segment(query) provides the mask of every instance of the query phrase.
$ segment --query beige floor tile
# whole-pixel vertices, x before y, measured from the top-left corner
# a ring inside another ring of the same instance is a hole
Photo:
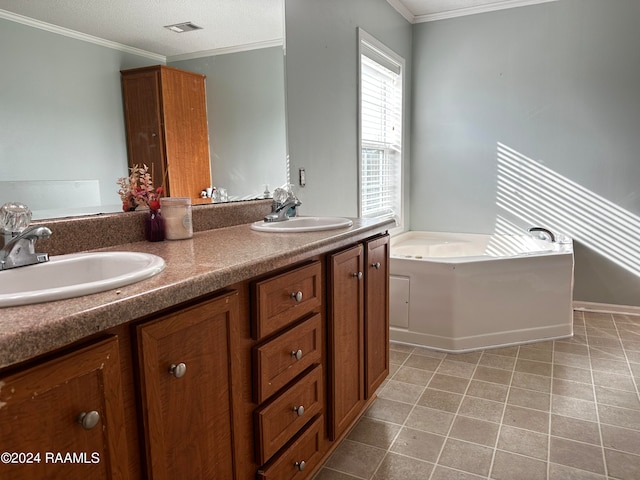
[[[545,376],[551,376],[552,370],[552,364],[548,363],[535,361],[518,359],[516,363],[515,370],[519,372]]]
[[[594,390],[592,385],[590,384],[575,382],[558,378],[554,378],[552,384],[552,390],[554,395],[559,395],[590,401],[594,401]]]
[[[640,401],[637,394],[635,392],[621,391],[604,387],[596,386],[595,389],[597,400],[599,404],[603,404],[631,409],[640,410]]]
[[[391,351],[410,353],[416,348],[414,346],[395,342],[390,342],[390,351]]]
[[[421,395],[424,389],[424,386],[410,384],[393,380],[390,380],[382,390],[379,395],[380,398],[383,398],[413,405]]]
[[[558,464],[550,463],[549,466],[549,475],[548,480],[606,480],[606,477],[602,475]]]
[[[596,404],[592,402],[564,396],[557,395],[553,395],[552,400],[551,413],[589,421],[597,421]]]
[[[436,462],[445,440],[445,436],[436,435],[431,433],[404,427],[406,428],[402,429],[392,445],[390,451],[428,462]]]
[[[551,462],[600,474],[605,474],[602,449],[599,447],[556,437],[551,437],[549,458]]]
[[[537,432],[547,434],[549,430],[549,413],[515,406],[507,405],[504,414],[503,425],[507,425],[534,431]]]
[[[362,480],[358,477],[356,477],[334,470],[329,469],[323,467],[314,478],[314,480]]]
[[[518,359],[530,360],[551,363],[553,356],[553,351],[550,349],[541,349],[534,346],[521,346],[518,356]]]
[[[429,388],[455,393],[463,394],[466,390],[470,379],[435,373],[429,383]]]
[[[430,371],[435,372],[441,361],[441,359],[431,357],[417,354],[414,352],[405,360],[404,366],[410,367],[417,368]]]
[[[613,450],[605,449],[605,455],[608,472],[611,478],[623,480],[638,480],[640,473],[640,456],[634,455]]]
[[[426,386],[432,377],[433,373],[427,370],[418,369],[409,367],[401,366],[393,375],[392,380],[422,386]]]
[[[605,425],[601,425],[603,441],[603,447],[616,450],[637,455],[640,455],[640,431],[615,426]],[[640,469],[638,473],[640,477]]]
[[[462,395],[427,388],[424,393],[418,401],[418,405],[444,411],[455,413],[458,409],[463,397]]]
[[[379,467],[373,478],[375,480],[421,480],[428,479],[435,464],[392,453],[388,453]]]
[[[595,445],[601,445],[599,426],[596,422],[591,422],[574,418],[552,414],[551,417],[551,435],[579,441]]]
[[[458,414],[478,419],[499,423],[503,413],[504,407],[503,403],[493,401],[480,398],[466,396],[461,403]]]
[[[507,403],[511,405],[515,405],[544,411],[549,411],[550,403],[550,394],[512,387],[509,392]]]
[[[401,428],[399,425],[388,423],[368,417],[362,417],[348,435],[348,439],[387,450],[392,443]]]
[[[326,467],[348,474],[363,478],[371,478],[378,466],[382,461],[386,453],[386,450],[345,439],[339,445],[326,462]]]
[[[511,384],[510,386],[548,393],[551,391],[551,377],[518,372],[514,372]]]
[[[487,476],[489,471],[493,454],[493,449],[488,447],[461,441],[455,439],[449,438],[446,442],[439,460],[438,464],[482,476]]]
[[[488,367],[501,369],[505,370],[512,371],[515,365],[515,356],[511,357],[499,355],[494,354],[484,353],[480,359],[479,365]]]
[[[366,411],[364,416],[402,425],[413,408],[412,405],[402,403],[378,397]]]
[[[496,442],[500,424],[458,415],[456,418],[449,434],[450,437],[487,446],[494,447]]]
[[[513,373],[509,370],[505,370],[497,368],[493,368],[484,366],[478,366],[475,372],[473,377],[474,379],[497,384],[509,385]]]
[[[476,380],[472,380],[467,390],[466,395],[482,398],[499,402],[505,402],[509,390],[508,386]]]
[[[490,478],[497,480],[539,480],[546,479],[547,471],[546,462],[503,451],[497,451],[495,457]]]
[[[455,415],[452,413],[419,406],[415,406],[415,407],[409,416],[406,421],[405,426],[415,429],[447,436]]]
[[[470,379],[474,372],[475,368],[475,364],[464,362],[456,361],[446,358],[440,365],[437,370],[437,373]]]
[[[545,434],[504,425],[501,429],[497,447],[502,450],[527,456],[546,461],[548,450],[549,436]]]
[[[483,480],[485,477],[478,476],[470,473],[452,469],[438,465],[437,465],[432,475],[431,480]]]
[[[572,338],[454,355],[396,343],[391,346],[392,363],[389,376],[377,391],[378,396],[361,419],[315,476],[317,480],[640,480],[640,401],[637,388],[640,384],[640,317],[574,311],[575,334]]]
[[[640,411],[605,405],[597,405],[601,423],[628,428],[636,430],[640,430]]]
[[[558,364],[554,364],[552,377],[576,382],[585,383],[591,385],[592,383],[592,375],[587,361],[586,368]]]

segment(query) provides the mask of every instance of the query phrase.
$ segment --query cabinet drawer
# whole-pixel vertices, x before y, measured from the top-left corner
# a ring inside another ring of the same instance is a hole
[[[308,477],[318,464],[322,457],[322,447],[324,416],[319,416],[310,424],[300,434],[281,454],[276,457],[268,464],[258,471],[258,478],[266,480],[301,480]]]
[[[322,412],[323,406],[322,367],[318,365],[295,384],[272,401],[255,412],[256,437],[257,447],[256,452],[258,464],[263,464],[284,445],[312,418],[317,414]]]
[[[315,314],[310,318],[288,330],[272,340],[260,346],[254,347],[254,368],[256,383],[254,390],[255,403],[261,403],[287,384],[309,367],[315,363],[319,363],[321,356],[322,335],[321,330],[321,314]]]
[[[252,334],[256,340],[263,338],[299,319],[321,306],[322,290],[322,277],[320,261],[316,261],[310,264],[254,284],[254,310],[252,330]]]

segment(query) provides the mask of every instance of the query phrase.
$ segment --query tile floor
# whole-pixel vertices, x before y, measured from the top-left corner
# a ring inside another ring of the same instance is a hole
[[[640,316],[575,311],[574,316],[574,338],[456,355],[392,343],[390,376],[380,388],[377,399],[316,475],[313,480],[485,480],[573,480],[640,479],[640,403],[638,393],[640,382]]]

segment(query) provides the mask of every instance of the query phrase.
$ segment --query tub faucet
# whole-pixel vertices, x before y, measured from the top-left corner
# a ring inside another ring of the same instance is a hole
[[[6,240],[4,246],[0,251],[0,270],[3,270],[45,262],[49,260],[48,253],[35,253],[35,242],[39,239],[44,239],[49,238],[52,232],[49,228],[42,226],[33,226],[27,228],[16,236]]]
[[[269,214],[264,217],[264,222],[274,222],[285,221],[289,219],[288,213],[290,209],[294,209],[301,205],[301,203],[297,197],[290,191],[284,194],[287,195],[285,199],[281,201],[275,200],[278,188],[274,194],[274,205],[272,213]]]
[[[556,241],[555,235],[548,229],[541,227],[532,227],[528,229],[529,234],[530,233],[539,232],[537,236],[537,237],[542,239],[547,240],[553,243]]]

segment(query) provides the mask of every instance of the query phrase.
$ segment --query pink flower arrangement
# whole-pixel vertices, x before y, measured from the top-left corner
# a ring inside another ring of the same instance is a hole
[[[121,198],[123,206],[123,211],[129,211],[134,210],[138,207],[147,207],[153,211],[159,210],[160,206],[159,199],[164,192],[163,186],[153,188],[153,174],[149,173],[147,165],[140,167],[137,164],[129,169],[131,173],[129,177],[122,177],[118,179],[117,183],[120,187],[118,193]]]

